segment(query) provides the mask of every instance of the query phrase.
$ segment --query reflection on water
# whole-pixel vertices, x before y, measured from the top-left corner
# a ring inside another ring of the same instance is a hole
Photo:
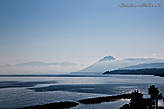
[[[54,102],[59,101],[67,101],[71,100],[76,101],[80,99],[91,97],[103,96],[117,94],[124,93],[128,93],[132,91],[132,90],[139,89],[142,93],[146,93],[147,89],[151,84],[155,84],[161,91],[164,95],[164,78],[160,77],[141,75],[111,75],[107,77],[0,77],[0,108],[3,109],[21,107],[32,105],[42,104]],[[84,107],[87,109],[89,109],[104,106],[104,109],[105,109],[105,106],[109,108],[109,107],[114,106],[116,106],[111,109],[116,108],[116,107],[125,103],[125,101],[120,102],[104,103],[102,104],[104,105],[101,104],[89,106],[84,105],[80,105],[74,108],[75,109],[81,109]],[[13,84],[15,83],[19,82],[18,83],[20,84]],[[162,103],[161,101],[160,106]]]
[[[123,105],[128,103],[130,101],[124,100],[119,100],[121,101],[107,102],[99,104],[93,104],[95,105],[88,104],[90,105],[86,104],[81,104],[78,106],[71,108],[72,109],[119,109],[119,107],[121,107]]]

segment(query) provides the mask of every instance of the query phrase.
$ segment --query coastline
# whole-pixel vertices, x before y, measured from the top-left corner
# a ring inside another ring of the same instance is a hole
[[[164,74],[155,74],[154,76],[164,77]]]
[[[30,106],[26,107],[18,108],[16,109],[53,109],[51,108],[56,109],[61,109],[75,107],[79,105],[80,104],[90,104],[94,105],[95,104],[99,104],[105,102],[109,102],[118,101],[122,99],[129,99],[131,98],[131,94],[120,94],[122,95],[111,96],[99,97],[91,98],[83,99],[76,101],[67,101],[57,102],[41,105]]]
[[[120,106],[119,109],[164,109],[164,107],[158,105],[158,100],[164,100],[164,98],[162,94],[155,86],[156,85],[151,85],[148,89],[148,94],[151,96],[148,98],[144,98],[142,93],[141,93],[137,90],[132,91],[131,93],[118,95],[114,96],[97,97],[93,98],[82,99],[77,101],[71,101],[57,102],[48,104],[32,106],[28,107],[18,108],[16,109],[53,109],[62,109],[74,107],[80,104],[90,104],[94,105],[95,104],[99,104],[103,102],[110,102],[117,101],[123,99],[130,99],[130,102],[128,104],[124,104],[121,108]]]
[[[83,104],[78,102],[81,100],[88,99],[93,99],[92,102],[96,98],[91,98],[94,97],[99,98],[117,95],[121,94],[125,94],[132,91],[130,91],[130,90],[137,89],[144,94],[144,90],[140,90],[140,89],[147,88],[149,83],[153,84],[150,80],[153,80],[153,77],[156,81],[155,85],[157,85],[163,81],[163,78],[152,76],[154,75],[148,76],[121,76],[117,75],[119,76],[112,75],[107,78],[81,78],[80,83],[78,86],[76,81],[79,81],[79,78],[29,78],[22,78],[24,79],[23,81],[21,77],[19,81],[18,78],[4,78],[3,82],[1,83],[11,82],[16,81],[15,80],[22,84],[20,87],[15,87],[22,90],[18,91],[13,89],[15,86],[8,88],[2,88],[5,89],[0,92],[4,91],[5,92],[9,90],[12,96],[14,96],[15,95],[15,91],[20,92],[26,93],[27,92],[26,96],[22,95],[24,94],[18,94],[21,96],[25,96],[23,97],[16,97],[21,99],[12,99],[18,102],[18,101],[23,104],[16,104],[16,102],[12,101],[12,106],[3,106],[3,108],[1,109],[9,109],[13,108],[13,109],[26,107],[29,106],[41,105],[42,106],[46,104],[63,102],[70,101],[71,101],[79,103],[79,105],[70,108],[73,109],[84,109],[82,108],[91,109],[100,109],[95,106],[102,107],[105,109],[109,109],[106,107],[114,107],[111,109],[117,109],[126,103],[129,103],[129,99],[122,99],[120,100],[115,98],[110,100],[106,101],[105,100],[99,103]],[[97,91],[97,92],[94,93],[98,93],[97,88],[104,91],[100,92],[104,95],[88,95],[90,94],[82,96],[84,95],[73,93],[75,92],[79,93],[80,92],[84,92],[88,93],[88,91],[89,91],[93,93],[92,89],[93,90]],[[63,92],[61,93],[56,93],[57,90],[69,91],[67,88],[76,90],[74,92],[63,94]],[[58,86],[64,87],[61,84],[59,86],[54,84],[52,85],[51,83],[56,81],[58,83],[60,83],[67,85],[66,89],[60,89],[60,87]],[[25,87],[24,87],[23,83],[27,84],[29,82],[36,82],[35,86]],[[145,86],[142,84],[142,87],[138,86],[137,83],[142,83],[143,79],[149,80],[144,84],[148,84]],[[29,88],[34,88],[39,89],[37,88],[46,89],[39,92],[33,90],[29,90]],[[56,88],[52,90],[47,90],[48,85],[50,82],[50,87],[51,86],[55,85]],[[116,93],[111,93],[110,91],[115,89],[119,89],[120,88],[119,92],[121,91],[124,93],[119,93],[115,92],[118,90],[113,91]],[[31,96],[29,99],[25,99],[23,98],[28,98],[28,95],[33,95],[35,98],[35,100],[31,99]],[[95,85],[95,82],[88,81],[88,79],[93,81],[93,80],[98,82],[96,83],[101,85]],[[121,80],[120,82],[116,81],[116,82],[112,80],[114,79],[118,80],[117,79]],[[119,83],[118,87],[113,88],[113,84],[115,86]],[[60,80],[64,80],[66,79],[68,80],[64,82],[58,81]],[[92,85],[88,87],[88,83],[90,84],[94,84],[94,88]],[[32,101],[33,102],[34,103],[26,102],[26,100],[28,100]],[[60,97],[63,96],[64,98],[59,99],[55,97]],[[127,84],[123,84],[124,82],[127,83],[127,78],[128,80],[128,86]],[[5,82],[4,80],[10,80],[9,79],[14,81],[8,81]],[[105,83],[104,87],[99,87],[103,85],[104,84],[101,83]],[[9,101],[13,100],[11,99],[13,98],[8,98]],[[87,81],[87,84],[83,82],[83,81]],[[44,85],[36,85],[40,83]],[[74,87],[70,87],[70,85],[69,84],[71,84]],[[132,87],[135,83],[136,87]],[[160,86],[159,87],[160,89],[164,89]],[[5,105],[5,102],[0,102]],[[126,90],[125,87],[128,89],[129,87],[129,90]],[[73,85],[72,84],[72,83],[76,83],[76,84]],[[45,95],[45,93],[47,97],[42,96]],[[81,86],[82,82],[84,85]],[[100,80],[105,80],[103,81],[98,81]],[[79,91],[78,88],[82,90]],[[55,96],[57,95],[62,95],[60,96]],[[75,98],[70,98],[73,96]],[[54,94],[53,90],[54,91],[56,92]],[[36,96],[34,95],[38,95],[38,97]],[[49,95],[52,97],[48,97]],[[48,102],[45,100],[49,100]],[[65,84],[66,82],[69,83]],[[5,95],[4,98],[6,98]],[[69,81],[71,80],[72,82]],[[110,82],[112,81],[113,83]],[[46,83],[45,85],[43,84]],[[130,82],[130,87],[129,85]],[[108,84],[110,85],[105,85]]]

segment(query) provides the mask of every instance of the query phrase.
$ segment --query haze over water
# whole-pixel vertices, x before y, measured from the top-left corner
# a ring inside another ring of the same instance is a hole
[[[91,97],[104,96],[111,95],[115,95],[119,94],[128,93],[136,89],[137,89],[144,94],[148,93],[147,92],[147,89],[150,85],[155,84],[163,94],[164,92],[164,78],[150,75],[109,75],[111,76],[101,77],[68,77],[0,77],[0,101],[1,109],[7,109],[26,106],[42,104],[50,103],[58,101],[76,101],[80,99]],[[121,102],[115,102],[114,108],[118,107],[123,104],[127,103],[127,101],[123,101]],[[86,105],[79,105],[79,107],[75,107],[78,109],[86,107],[95,109],[96,105],[93,105],[89,107]],[[109,102],[105,105],[101,105],[99,104],[100,107],[104,106],[104,109],[111,106]]]

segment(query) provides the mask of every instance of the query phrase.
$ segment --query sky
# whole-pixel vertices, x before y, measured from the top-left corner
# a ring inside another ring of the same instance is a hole
[[[49,70],[54,73],[78,71],[94,63],[105,56],[109,55],[117,58],[140,57],[147,57],[164,58],[164,13],[163,0],[141,0],[143,1],[135,0],[0,0],[0,70],[0,74],[4,73],[6,74],[14,72],[33,72],[31,71],[39,72]],[[124,2],[129,3],[162,3],[162,7],[127,7],[121,8],[119,5]],[[37,67],[19,68],[15,67],[18,64],[23,64],[28,62],[39,62],[45,65]],[[46,66],[49,63],[58,63],[57,66],[50,65]],[[14,66],[13,68],[5,67],[8,66]]]

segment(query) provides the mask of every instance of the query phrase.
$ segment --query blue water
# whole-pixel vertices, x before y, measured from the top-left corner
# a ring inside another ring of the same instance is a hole
[[[50,103],[58,101],[77,101],[77,100],[86,98],[90,97],[94,97],[112,95],[127,93],[128,93],[136,89],[137,89],[144,94],[148,93],[147,92],[147,89],[150,85],[155,84],[164,95],[164,79],[163,77],[159,77],[148,75],[109,75],[111,76],[100,77],[96,76],[90,77],[79,77],[74,77],[76,76],[68,77],[0,77],[0,109],[13,109],[15,108],[28,106],[42,104]],[[88,109],[96,109],[96,107],[110,108],[117,108],[126,103],[128,102],[126,101],[118,101],[120,102],[106,103],[94,105],[84,105],[80,104],[79,106],[71,108],[74,109],[81,109],[85,108]]]

